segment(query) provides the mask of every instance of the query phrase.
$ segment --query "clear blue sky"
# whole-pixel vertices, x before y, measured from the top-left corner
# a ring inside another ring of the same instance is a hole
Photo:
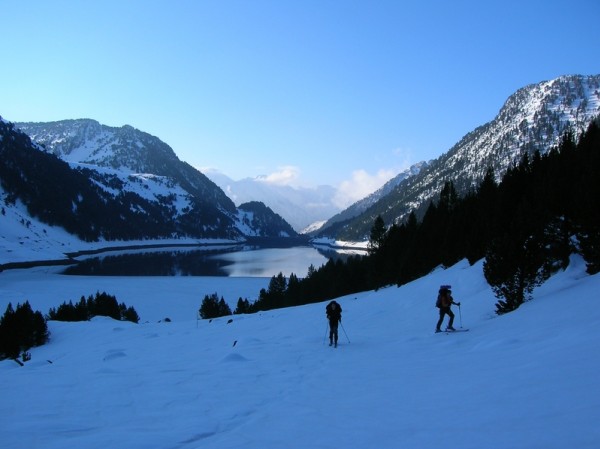
[[[88,117],[110,126],[130,125],[159,137],[173,148],[179,158],[197,167],[213,167],[233,178],[281,174],[280,180],[307,185],[329,184],[357,190],[382,182],[408,165],[440,156],[469,131],[494,118],[508,96],[523,86],[567,74],[600,74],[600,0],[544,1],[320,1],[85,0],[0,0],[0,28],[3,40],[0,70],[0,115],[10,121],[48,121]]]

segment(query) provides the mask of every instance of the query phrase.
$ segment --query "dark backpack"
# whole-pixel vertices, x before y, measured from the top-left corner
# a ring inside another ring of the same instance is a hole
[[[326,306],[326,314],[328,319],[337,321],[341,320],[342,307],[341,309],[341,307],[337,302],[333,301]]]
[[[451,287],[450,285],[441,285],[439,293],[434,307],[441,308],[442,304],[442,295],[447,295]]]

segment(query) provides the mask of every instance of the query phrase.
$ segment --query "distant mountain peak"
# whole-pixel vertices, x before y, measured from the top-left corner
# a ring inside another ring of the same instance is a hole
[[[335,205],[333,200],[336,192],[335,188],[331,186],[320,186],[313,188],[294,187],[266,182],[266,176],[260,176],[252,178],[246,178],[236,181],[219,172],[206,170],[205,174],[214,182],[238,205],[253,201],[260,201],[286,220],[296,231],[300,232],[313,223],[319,221],[324,221],[340,211],[339,207]]]
[[[67,162],[97,165],[103,167],[119,168],[138,173],[153,173],[166,176],[165,168],[171,164],[180,162],[173,150],[166,144],[156,137],[127,125],[118,128],[102,125],[97,121],[89,119],[79,119],[45,123],[19,123],[18,127],[30,136],[33,140],[46,147],[49,151]]]

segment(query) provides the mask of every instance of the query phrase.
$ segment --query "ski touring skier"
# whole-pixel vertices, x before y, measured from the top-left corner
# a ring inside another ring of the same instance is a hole
[[[441,326],[443,322],[445,315],[449,315],[449,321],[447,326],[446,331],[455,331],[453,324],[455,316],[451,309],[452,304],[460,306],[460,302],[455,302],[451,294],[451,285],[442,285],[439,291],[437,300],[436,305],[439,309],[439,319],[436,326],[436,332],[441,332]]]
[[[341,321],[341,317],[342,309],[340,305],[333,299],[326,307],[326,315],[329,322],[329,339],[330,341],[329,346],[337,347],[338,339],[338,326]]]

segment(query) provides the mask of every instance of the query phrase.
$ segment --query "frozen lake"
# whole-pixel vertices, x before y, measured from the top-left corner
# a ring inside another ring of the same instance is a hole
[[[332,250],[328,251],[310,246],[300,246],[284,248],[237,247],[224,248],[215,247],[197,248],[167,248],[112,252],[92,256],[78,257],[79,263],[66,268],[63,273],[73,275],[129,276],[218,276],[241,277],[274,277],[281,272],[287,277],[292,273],[300,277],[305,277],[311,265],[317,268],[326,263],[330,257],[346,257]]]

